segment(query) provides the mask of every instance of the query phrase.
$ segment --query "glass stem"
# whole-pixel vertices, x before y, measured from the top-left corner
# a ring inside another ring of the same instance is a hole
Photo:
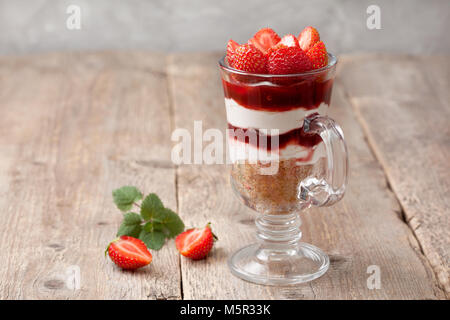
[[[302,234],[300,227],[302,223],[298,213],[292,213],[291,214],[277,215],[263,215],[257,218],[255,222],[257,229],[257,237],[263,248],[278,250],[291,249],[297,246]]]

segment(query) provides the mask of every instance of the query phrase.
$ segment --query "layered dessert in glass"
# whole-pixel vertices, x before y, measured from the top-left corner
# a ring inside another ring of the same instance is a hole
[[[231,185],[236,195],[249,207],[259,213],[255,219],[257,242],[246,246],[235,252],[228,261],[231,272],[242,279],[260,284],[277,285],[300,283],[313,280],[325,273],[329,265],[329,258],[323,251],[312,245],[301,242],[301,225],[300,212],[311,206],[329,206],[340,200],[344,195],[347,179],[348,158],[342,130],[333,120],[326,115],[329,107],[337,59],[327,51],[316,29],[307,26],[298,37],[290,34],[280,38],[272,29],[266,28],[259,31],[245,44],[239,44],[232,40],[228,42],[226,55],[219,61],[225,98],[229,154],[231,162]]]
[[[296,73],[282,74],[254,74],[250,75],[235,69],[228,62],[229,55],[223,59],[222,77],[228,126],[228,142],[230,158],[232,162],[231,183],[236,192],[248,206],[260,213],[285,214],[302,209],[303,204],[298,201],[299,183],[309,176],[320,175],[325,169],[325,151],[321,137],[316,134],[308,134],[303,130],[304,119],[316,114],[326,115],[329,108],[335,68],[336,58],[327,53],[326,68],[311,69],[304,71],[296,69]],[[299,43],[289,35],[275,42],[279,49],[289,45],[296,46],[301,50]],[[260,169],[267,168],[267,162],[259,155],[268,153],[273,165],[275,160],[278,170],[269,174]],[[250,138],[256,134],[256,139]],[[258,71],[264,71],[263,67]],[[269,48],[266,52],[274,49]],[[284,41],[287,37],[289,41]]]

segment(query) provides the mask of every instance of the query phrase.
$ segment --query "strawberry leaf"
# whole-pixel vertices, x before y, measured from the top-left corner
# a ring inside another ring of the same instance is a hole
[[[141,216],[142,216],[144,220],[157,219],[161,218],[163,213],[164,207],[162,202],[159,197],[155,194],[151,192],[143,201],[141,207]]]
[[[162,231],[158,231],[148,232],[144,230],[139,234],[139,239],[143,241],[149,249],[157,250],[161,249],[165,242],[165,236],[163,232]]]
[[[157,221],[151,221],[149,222],[148,222],[144,225],[143,230],[145,230],[147,232],[159,231],[163,231],[164,226],[159,222]]]
[[[120,188],[113,191],[112,193],[114,201],[114,202],[119,209],[120,210],[124,212],[130,210],[134,202],[141,200],[143,196],[141,192],[135,187],[131,186],[125,186]]]
[[[140,215],[139,214],[130,212],[125,214],[121,225],[117,233],[117,236],[120,236],[125,235],[137,238],[141,232],[142,229],[141,224],[142,220]]]
[[[116,236],[127,235],[142,240],[149,249],[158,250],[164,245],[166,240],[174,237],[181,233],[185,228],[184,224],[178,215],[173,211],[165,207],[160,199],[155,193],[151,193],[143,200],[140,206],[140,214],[132,212],[125,213],[123,219]],[[136,188],[131,186],[126,186],[113,191],[113,195],[114,201],[118,208],[123,211],[127,211],[131,209],[132,205],[143,198],[143,194]]]
[[[164,208],[164,216],[160,221],[168,238],[172,238],[183,232],[185,227],[183,222],[180,217],[176,213],[171,210],[167,208]]]
[[[141,224],[142,220],[140,215],[136,213],[132,212],[124,214],[124,218],[123,222],[129,225]]]

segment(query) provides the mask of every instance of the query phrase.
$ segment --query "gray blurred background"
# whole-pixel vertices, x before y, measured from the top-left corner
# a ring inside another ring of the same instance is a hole
[[[219,0],[31,0],[0,0],[0,54],[23,54],[53,51],[119,49],[127,50],[140,49],[164,52],[224,50],[227,39],[231,38],[243,43],[261,27],[270,26],[280,34],[291,33],[297,35],[307,24],[317,27],[329,50],[338,53],[375,51],[419,54],[450,53],[450,44],[448,32],[450,28],[450,0],[304,0]],[[366,25],[367,7],[373,3],[381,8],[381,30],[369,30]],[[81,30],[70,30],[66,28],[67,7],[72,4],[81,7]]]

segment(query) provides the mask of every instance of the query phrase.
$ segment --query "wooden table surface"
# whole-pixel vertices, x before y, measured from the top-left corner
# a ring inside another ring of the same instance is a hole
[[[389,55],[357,55],[340,57],[330,113],[343,127],[350,154],[349,188],[343,201],[330,208],[312,209],[303,215],[303,239],[320,247],[330,254],[331,266],[324,276],[308,284],[280,287],[258,286],[239,280],[229,273],[226,261],[231,252],[254,239],[253,214],[232,195],[225,165],[174,165],[171,161],[171,132],[176,128],[186,128],[193,132],[193,120],[203,120],[203,128],[226,128],[225,110],[216,54],[187,54],[167,55],[142,52],[103,52],[99,53],[59,53],[34,56],[0,58],[0,247],[0,299],[379,299],[445,299],[450,297],[449,267],[450,235],[450,92],[450,56],[420,57]],[[122,216],[113,204],[111,190],[126,184],[138,186],[147,193],[157,192],[167,206],[177,210],[187,226],[196,226],[211,221],[220,240],[208,259],[196,262],[180,258],[172,241],[154,255],[152,265],[132,273],[119,270],[103,254],[105,247],[114,237]],[[372,290],[367,287],[368,266],[380,267],[381,288]],[[80,270],[80,288],[68,285],[73,270]]]

